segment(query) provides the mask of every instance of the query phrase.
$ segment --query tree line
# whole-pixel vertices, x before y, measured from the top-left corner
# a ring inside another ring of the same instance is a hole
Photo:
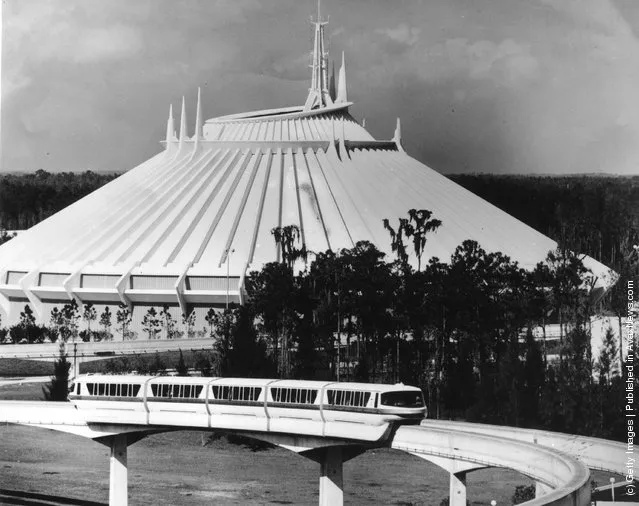
[[[242,306],[207,313],[207,323],[216,343],[211,353],[198,355],[190,366],[206,376],[273,377],[416,384],[424,390],[432,417],[541,428],[620,439],[626,434],[621,414],[625,401],[618,338],[609,328],[600,353],[594,357],[590,343],[590,320],[597,308],[585,280],[588,274],[578,254],[561,246],[529,272],[500,252],[486,252],[476,241],[464,241],[445,263],[434,257],[413,267],[407,262],[409,250],[419,258],[426,242],[441,224],[426,210],[413,210],[395,226],[385,221],[395,258],[389,259],[370,242],[358,242],[353,248],[310,254],[299,242],[299,231],[294,225],[273,230],[282,261],[269,263],[246,277],[247,302]],[[549,342],[544,332],[550,321],[559,326],[559,340]],[[636,275],[639,263],[632,257],[628,264]],[[541,328],[541,338],[534,338],[533,329]]]
[[[544,234],[613,268],[617,266],[624,249],[629,244],[639,244],[639,176],[620,177],[612,176],[524,176],[480,174],[449,175],[450,179]]]
[[[59,211],[116,178],[120,174],[110,173],[97,173],[89,170],[79,173],[68,172],[52,173],[42,170],[31,173],[9,174],[0,174],[0,245],[3,238],[2,230],[23,230],[31,227]]]
[[[299,231],[293,226],[274,229],[273,236],[280,249],[280,262],[270,263],[246,277],[247,304],[207,315],[208,332],[216,337],[216,348],[192,365],[205,373],[232,376],[268,376],[413,383],[424,388],[432,416],[534,427],[607,437],[624,438],[619,415],[624,403],[618,338],[610,328],[601,353],[594,357],[590,345],[590,316],[597,310],[583,282],[586,271],[576,250],[603,260],[628,279],[638,276],[636,211],[631,206],[637,190],[637,178],[625,178],[627,189],[613,183],[608,190],[596,177],[562,187],[556,184],[561,178],[496,178],[500,195],[520,195],[500,207],[542,231],[546,225],[560,246],[532,271],[525,271],[501,252],[486,252],[476,241],[463,241],[449,259],[422,258],[425,243],[441,224],[428,210],[412,210],[396,224],[384,221],[395,258],[388,258],[371,243],[361,242],[348,249],[311,253],[299,244]],[[68,339],[64,332],[74,334],[86,308],[61,308],[56,334]],[[142,325],[151,338],[161,330],[176,331],[165,308],[158,308]],[[605,306],[621,315],[624,292],[618,283],[605,300]],[[127,333],[130,317],[126,308],[115,308],[118,332]],[[542,338],[549,322],[559,325],[560,337],[556,342]],[[515,209],[517,202],[535,202],[534,210]],[[418,258],[417,269],[407,263],[408,250]],[[462,176],[468,181],[490,180],[490,176]],[[21,327],[33,327],[26,308]],[[541,340],[532,335],[535,328],[541,329]],[[592,217],[589,209],[600,210]],[[470,188],[482,196],[482,189]]]

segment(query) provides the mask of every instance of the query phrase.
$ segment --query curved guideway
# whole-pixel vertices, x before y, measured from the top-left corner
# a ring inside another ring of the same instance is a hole
[[[542,484],[547,493],[525,504],[532,505],[576,505],[589,504],[590,496],[589,470],[584,463],[591,462],[596,469],[608,469],[608,464],[584,457],[584,452],[579,450],[587,447],[598,453],[591,439],[539,431],[538,444],[514,440],[511,436],[520,429],[451,422],[425,421],[423,426],[403,426],[398,428],[390,441],[379,441],[376,446],[387,446],[413,454],[447,468],[452,474],[489,466],[510,468],[530,477]],[[98,441],[111,446],[111,472],[112,492],[119,491],[118,497],[112,496],[112,504],[126,504],[126,447],[148,433],[190,428],[185,426],[164,425],[144,426],[123,423],[119,414],[113,414],[113,420],[96,423],[86,422],[86,417],[71,404],[61,403],[18,401],[0,401],[0,422],[23,424],[69,432]],[[370,447],[370,440],[363,443],[353,439],[353,432],[349,431],[340,444],[335,438],[326,441],[316,436],[307,439],[315,442],[316,452],[308,445],[301,454],[320,462],[322,470],[320,481],[320,490],[328,482],[332,499],[325,504],[341,504],[342,498],[341,468],[345,460]],[[573,440],[573,446],[567,444],[561,448],[583,459],[584,464],[567,454],[541,445],[552,444],[553,435],[558,440]],[[299,434],[291,435],[291,442],[287,443],[286,434],[278,434],[277,444],[291,449],[292,441],[299,441]],[[255,432],[251,436],[264,439],[270,434]],[[326,445],[342,444],[334,449],[337,453],[325,448]],[[594,440],[603,445],[616,443]],[[453,500],[450,504],[457,504],[461,501]],[[491,434],[481,434],[484,430]]]
[[[420,426],[429,429],[449,429],[511,439],[540,445],[566,453],[583,462],[588,468],[626,475],[625,464],[627,460],[624,454],[626,447],[623,443],[602,439],[534,429],[529,429],[474,423],[437,420],[424,420]]]
[[[502,467],[512,469],[532,478],[552,489],[542,496],[524,504],[529,505],[590,505],[590,494],[589,471],[587,467],[569,455],[537,445],[506,439],[501,436],[477,434],[449,427],[432,428],[420,426],[421,427],[399,427],[392,441],[391,447],[437,463],[450,461],[476,464],[465,468],[494,467]],[[450,503],[457,504],[458,500]]]

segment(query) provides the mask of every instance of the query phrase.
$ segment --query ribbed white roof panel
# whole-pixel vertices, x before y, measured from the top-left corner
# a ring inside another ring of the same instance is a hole
[[[387,217],[395,227],[398,217],[406,217],[408,209],[428,209],[444,224],[428,237],[423,261],[434,255],[446,261],[462,240],[475,239],[488,251],[501,251],[528,268],[543,260],[556,243],[407,155],[396,141],[377,141],[341,107],[330,108],[326,113],[291,111],[261,116],[255,114],[209,120],[196,151],[194,140],[187,140],[180,151],[177,141],[170,141],[166,150],[0,247],[0,292],[6,301],[22,291],[35,302],[38,294],[49,293],[37,286],[39,278],[66,285],[49,292],[61,295],[79,286],[82,273],[110,275],[105,291],[112,295],[117,281],[131,272],[141,276],[170,276],[168,288],[155,294],[148,300],[178,301],[173,281],[184,275],[226,278],[227,271],[234,280],[233,293],[238,294],[237,279],[279,257],[271,231],[277,226],[298,225],[307,249],[314,252],[352,247],[359,240],[369,240],[391,256],[389,237],[381,222]],[[586,263],[602,279],[610,276],[609,269],[589,258]],[[202,290],[190,300],[219,300],[219,287],[209,299]],[[129,284],[118,285],[125,300]],[[131,293],[135,301],[145,296],[139,290]],[[65,275],[40,278],[38,272]],[[19,271],[28,273],[21,284]],[[209,281],[210,286],[221,286],[219,281]],[[89,292],[100,293],[100,286]]]

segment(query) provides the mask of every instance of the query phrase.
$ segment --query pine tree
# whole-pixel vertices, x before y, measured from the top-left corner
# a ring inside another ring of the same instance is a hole
[[[97,313],[95,308],[92,303],[88,303],[83,306],[82,318],[86,323],[87,327],[88,341],[92,341],[93,337],[91,331],[91,323],[97,319]]]
[[[205,318],[205,320],[209,326],[209,337],[213,337],[214,335],[214,326],[216,319],[215,317],[216,313],[215,309],[211,307],[207,312]]]
[[[130,311],[128,306],[124,304],[120,304],[117,311],[116,316],[117,322],[120,327],[121,332],[123,341],[127,339],[128,335],[128,326],[131,321],[131,316]]]
[[[173,339],[175,336],[175,323],[170,312],[170,308],[168,305],[164,305],[162,310],[159,315],[163,323],[166,339]]]
[[[176,370],[177,376],[188,376],[188,368],[184,360],[184,359],[182,351],[181,349],[179,352],[179,359],[177,364],[175,368]]]
[[[54,364],[54,374],[49,384],[43,387],[43,393],[46,401],[67,401],[69,384],[69,372],[71,364],[68,360],[62,344],[61,343],[59,357]]]
[[[157,312],[154,307],[149,308],[142,321],[143,329],[148,335],[148,339],[155,339],[157,335],[158,331],[160,327],[160,322],[157,316]]]
[[[522,415],[524,424],[528,426],[537,426],[540,421],[540,400],[543,390],[545,375],[544,360],[539,343],[534,339],[531,328],[529,329],[526,338],[526,349],[523,376]]]
[[[109,339],[113,337],[110,333],[110,329],[112,325],[112,313],[107,305],[104,310],[100,316],[100,324],[103,328],[106,335]]]

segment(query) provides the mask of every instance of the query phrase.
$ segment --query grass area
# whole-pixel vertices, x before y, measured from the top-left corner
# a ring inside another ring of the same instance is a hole
[[[178,363],[179,359],[179,351],[168,351],[151,354],[129,355],[102,360],[87,362],[80,364],[80,373],[102,373],[111,370],[127,369],[131,370],[136,369],[142,361],[147,368],[155,362],[159,360],[167,369],[174,369]],[[200,351],[196,352],[190,351],[182,351],[186,366],[193,369],[197,355],[208,354],[209,352]]]
[[[132,370],[138,367],[142,361],[148,367],[158,360],[168,369],[174,369],[179,362],[179,351],[169,351],[159,353],[122,356],[80,363],[80,373],[103,373],[111,370],[128,369]],[[0,377],[41,376],[49,376],[53,374],[54,362],[9,358],[0,358]],[[194,367],[197,356],[210,354],[205,351],[183,351],[185,363],[190,368]]]
[[[22,384],[0,385],[0,399],[5,400],[44,400],[44,397],[42,389],[46,383],[25,383],[27,384]]]
[[[222,440],[209,443],[205,432],[181,431],[150,436],[130,447],[128,455],[130,498],[135,505],[210,505],[317,504],[319,468],[318,464],[280,448],[257,452],[229,444]],[[108,503],[108,448],[68,434],[21,426],[2,427],[4,437],[0,443],[0,477],[4,489],[10,489],[13,494],[36,493],[102,504]],[[394,450],[379,449],[370,451],[344,464],[345,503],[355,505],[438,505],[448,493],[448,476],[446,472],[420,459]],[[516,483],[529,483],[527,479],[512,471],[488,469],[469,474],[468,491],[473,505],[488,505],[493,498],[500,504],[509,504]]]
[[[33,376],[47,376],[53,374],[53,362],[33,360],[27,360],[12,358],[0,358],[0,377]]]
[[[137,505],[176,504],[191,506],[209,505],[317,504],[319,467],[316,463],[279,448],[256,452],[247,447],[230,444],[227,440],[211,438],[207,432],[179,431],[150,436],[129,448],[129,478],[131,502]],[[12,498],[28,498],[30,494],[42,494],[45,498],[57,497],[61,504],[71,503],[70,499],[95,506],[108,503],[108,448],[88,440],[59,432],[5,424],[1,429],[0,448],[0,505],[6,497],[9,504],[18,504]],[[404,453],[387,449],[374,449],[348,462],[344,465],[345,503],[356,505],[383,504],[399,506],[437,505],[448,495],[448,474],[432,464]],[[531,480],[513,471],[501,469],[483,469],[468,474],[468,496],[473,506],[489,504],[493,498],[501,505],[510,504],[516,485],[530,485]],[[0,386],[0,399],[27,400],[42,399],[42,384],[31,384]],[[593,480],[600,484],[608,483],[610,473],[593,472]]]

